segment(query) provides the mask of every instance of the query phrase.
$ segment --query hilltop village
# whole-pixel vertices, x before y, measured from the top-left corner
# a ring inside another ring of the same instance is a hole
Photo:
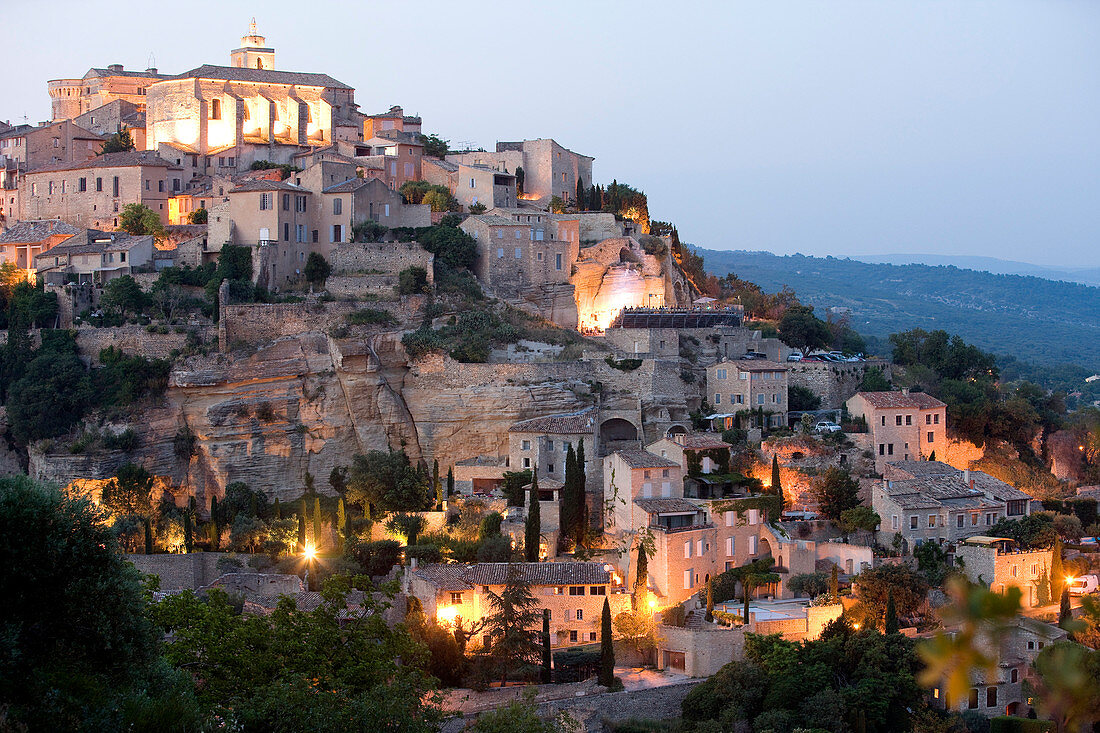
[[[549,138],[497,142],[493,150],[456,150],[402,107],[356,103],[356,90],[327,74],[284,71],[254,22],[227,61],[176,73],[109,66],[48,83],[53,120],[37,125],[0,123],[0,275],[7,314],[2,383],[5,405],[0,466],[96,503],[139,570],[157,577],[159,597],[220,588],[240,595],[245,613],[271,614],[284,595],[316,608],[326,578],[343,573],[392,582],[391,625],[415,617],[436,664],[440,644],[454,644],[461,661],[428,670],[448,687],[483,687],[502,677],[579,689],[613,646],[618,668],[645,668],[667,692],[653,718],[689,716],[696,677],[712,689],[766,637],[807,644],[864,627],[910,639],[944,632],[951,577],[962,577],[991,594],[1021,593],[1021,609],[997,637],[992,664],[971,673],[961,694],[941,680],[888,692],[889,709],[862,730],[896,730],[889,716],[897,707],[1021,717],[1038,707],[1024,686],[1043,647],[1067,638],[1053,620],[1081,577],[1096,578],[1083,536],[1096,521],[1096,490],[1085,489],[1054,511],[1032,489],[976,467],[986,449],[955,428],[945,402],[899,378],[902,366],[846,346],[847,322],[795,305],[774,325],[708,286],[706,271],[670,223],[652,220],[644,193],[595,168],[595,159]],[[518,588],[529,594],[531,649],[509,647],[499,626],[500,598]],[[590,683],[574,712],[615,718]],[[370,585],[348,594],[342,613],[362,612]],[[454,698],[449,710],[472,715],[482,709]],[[745,703],[743,720],[770,714]],[[787,724],[813,716],[793,708]]]

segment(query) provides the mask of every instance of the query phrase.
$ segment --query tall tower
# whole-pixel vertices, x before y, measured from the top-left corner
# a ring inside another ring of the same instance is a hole
[[[231,52],[231,66],[236,67],[262,69],[269,70],[274,69],[274,62],[275,50],[265,46],[265,37],[257,34],[256,20],[253,16],[250,23],[249,33],[241,38],[241,47]]]

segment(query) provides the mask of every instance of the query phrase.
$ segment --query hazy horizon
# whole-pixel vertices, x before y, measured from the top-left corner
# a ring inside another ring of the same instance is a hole
[[[491,147],[496,140],[548,137],[595,158],[596,182],[625,181],[648,192],[652,218],[675,222],[683,239],[708,249],[741,249],[856,257],[877,254],[976,255],[1056,267],[1100,267],[1100,208],[1100,84],[1100,5],[1084,2],[869,0],[683,3],[635,2],[626,7],[569,1],[533,6],[502,2],[393,4],[379,8],[321,1],[311,5],[311,22],[303,23],[299,4],[276,0],[257,6],[206,2],[123,13],[67,0],[49,5],[17,4],[5,10],[10,67],[0,99],[0,120],[35,122],[49,118],[48,79],[80,77],[90,68],[121,62],[129,69],[145,69],[153,52],[161,73],[179,73],[206,63],[225,64],[254,13],[281,69],[324,72],[354,87],[362,111],[379,112],[396,103],[424,117],[424,129],[452,140]]]

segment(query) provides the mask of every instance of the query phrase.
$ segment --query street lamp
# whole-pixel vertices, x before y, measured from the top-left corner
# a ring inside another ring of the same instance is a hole
[[[309,590],[308,583],[308,575],[311,562],[316,558],[316,549],[314,545],[310,544],[306,544],[303,550],[303,556],[306,562],[304,579],[305,589],[307,591]]]

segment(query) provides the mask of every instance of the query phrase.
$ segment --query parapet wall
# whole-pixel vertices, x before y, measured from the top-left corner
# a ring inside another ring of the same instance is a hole
[[[211,583],[221,575],[217,570],[217,561],[228,554],[217,552],[200,552],[187,554],[128,554],[124,557],[135,566],[140,573],[157,575],[160,580],[160,591],[184,590],[195,590]]]
[[[877,367],[883,370],[884,375],[888,379],[892,377],[891,366],[888,362],[878,360],[870,360],[861,362],[788,362],[789,387],[800,386],[808,388],[822,399],[822,409],[842,408],[847,399],[857,392],[868,368]]]
[[[433,281],[433,271],[434,255],[422,248],[417,242],[392,242],[388,243],[348,243],[335,245],[331,251],[330,258],[333,274],[338,275],[367,274],[396,274],[409,267],[422,267],[426,272],[429,283]]]
[[[76,341],[82,360],[93,366],[99,365],[99,355],[101,350],[112,346],[129,355],[138,355],[150,359],[169,359],[173,352],[182,350],[186,346],[189,332],[193,331],[199,334],[204,341],[212,336],[205,327],[181,327],[182,333],[171,327],[169,333],[162,334],[148,332],[144,326],[129,325],[120,327],[98,328],[86,326],[76,328]]]

